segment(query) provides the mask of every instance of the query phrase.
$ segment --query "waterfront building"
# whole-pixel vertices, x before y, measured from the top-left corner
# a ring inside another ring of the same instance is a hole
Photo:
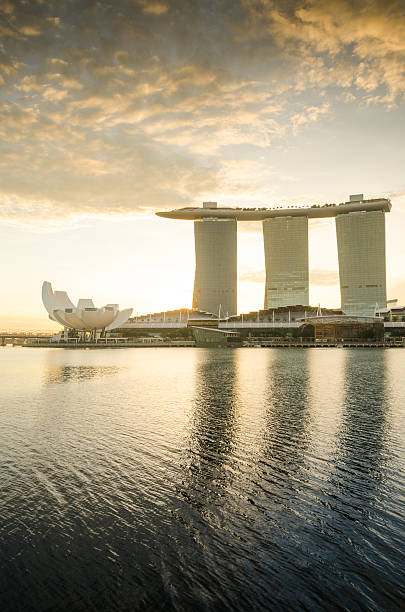
[[[303,328],[308,327],[312,328],[315,341],[320,342],[338,342],[347,340],[356,341],[366,341],[373,342],[382,340],[384,336],[384,324],[382,320],[376,317],[368,316],[346,315],[326,315],[311,317],[306,320],[303,324]]]
[[[286,328],[290,325],[294,326],[297,322],[306,320],[312,317],[330,315],[328,316],[344,315],[340,309],[321,308],[313,306],[293,305],[244,313],[227,317],[223,316],[220,319],[215,315],[202,311],[184,308],[180,309],[134,316],[129,319],[122,329],[149,329],[153,330],[166,329],[179,329],[198,326],[203,327],[220,327],[225,325],[230,328],[248,326],[252,324],[271,329],[274,325],[278,326],[286,324]]]
[[[395,303],[394,304],[387,302],[387,308],[380,308],[376,309],[376,316],[381,318],[385,321],[398,322],[405,322],[405,306],[398,305],[396,300],[390,301]]]
[[[95,307],[92,299],[79,299],[76,307],[64,291],[53,291],[51,283],[44,281],[42,288],[42,298],[43,304],[48,313],[50,319],[59,323],[66,329],[80,330],[82,332],[94,332],[97,330],[109,331],[121,327],[127,322],[132,312],[132,308],[127,309],[120,311],[118,304],[108,304],[100,308]]]
[[[187,323],[188,319],[193,312],[193,310],[189,308],[181,308],[177,309],[164,311],[145,314],[137,314],[129,319],[128,323],[147,323],[151,322],[162,323]],[[212,317],[212,314],[207,316]]]
[[[274,308],[298,304],[309,305],[309,276],[308,253],[308,217],[272,217],[263,221],[263,231],[266,274],[265,297],[264,308]]]
[[[240,334],[238,332],[231,330],[223,330],[216,328],[193,326],[192,329],[192,333],[197,347],[208,347],[206,348],[220,347],[224,348],[229,347],[237,347],[242,345]]]
[[[309,302],[308,246],[308,219],[335,217],[337,236],[342,309],[349,314],[364,316],[372,315],[377,305],[383,309],[386,305],[385,243],[385,213],[391,210],[390,200],[383,198],[364,200],[362,193],[350,196],[350,201],[338,204],[313,205],[309,207],[236,208],[224,207],[218,208],[216,203],[209,202],[200,207],[186,207],[178,210],[159,212],[158,216],[173,219],[194,220],[195,233],[196,267],[194,288],[193,307],[214,313],[219,316],[236,314],[236,221],[262,221],[266,268],[265,308],[293,305],[298,302],[306,306]]]
[[[140,324],[163,325],[185,327],[190,323],[201,321],[207,324],[218,321],[218,316],[214,314],[196,309],[181,308],[179,309],[159,312],[133,316],[129,318],[126,326]]]
[[[385,216],[383,210],[377,211],[360,211],[336,216],[336,228],[338,251],[341,298],[342,310],[348,314],[373,316],[376,308],[386,308],[386,266],[385,243]]]
[[[122,336],[147,335],[171,337],[178,331],[178,338],[197,338],[199,345],[206,341],[212,347],[218,341],[217,346],[230,345],[235,346],[238,340],[236,336],[225,340],[227,336],[215,334],[215,330],[219,330],[237,333],[240,340],[257,339],[269,341],[278,339],[282,342],[296,338],[313,338],[317,341],[333,342],[347,340],[369,341],[380,340],[383,333],[388,338],[397,338],[401,342],[405,335],[405,307],[395,306],[377,311],[375,316],[346,315],[341,309],[333,309],[316,306],[295,305],[254,311],[219,319],[214,315],[204,312],[187,309],[182,309],[133,317],[117,331]],[[196,337],[195,329],[204,329],[203,336]],[[213,334],[207,334],[209,330],[213,330]]]
[[[195,220],[194,225],[196,262],[193,301],[192,308],[224,316],[236,314],[237,310],[237,227],[235,219],[207,219]]]
[[[328,315],[331,316],[344,314],[341,309],[322,308],[319,306],[315,306],[296,304],[297,305],[282,306],[244,313],[229,318],[228,323],[267,323],[269,328],[274,323],[293,323],[301,320],[305,320],[311,317]]]

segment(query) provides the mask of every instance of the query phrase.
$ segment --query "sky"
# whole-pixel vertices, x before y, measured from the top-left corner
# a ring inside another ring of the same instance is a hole
[[[342,202],[352,193],[364,193],[366,198],[389,197],[394,208],[386,215],[388,296],[405,303],[405,1],[382,0],[110,0],[0,0],[0,329],[49,329],[57,326],[49,321],[41,302],[42,280],[52,281],[54,289],[67,290],[72,299],[91,297],[98,306],[114,301],[141,314],[192,305],[194,262],[193,223],[157,218],[154,211],[215,201],[220,205],[261,206]],[[334,220],[310,221],[310,303],[340,307]],[[264,307],[264,255],[260,223],[238,223],[238,311],[243,312]]]

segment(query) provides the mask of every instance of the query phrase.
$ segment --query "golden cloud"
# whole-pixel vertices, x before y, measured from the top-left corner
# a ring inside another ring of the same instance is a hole
[[[281,6],[271,0],[242,0],[244,5],[250,16],[250,30],[245,31],[244,37],[257,37],[259,31],[264,36],[272,37],[285,53],[300,58],[302,71],[297,64],[298,82],[301,87],[306,83],[317,83],[325,86],[336,83],[343,87],[353,85],[367,92],[375,91],[382,84],[387,89],[386,96],[380,96],[379,101],[388,102],[405,93],[405,77],[403,69],[405,58],[405,15],[402,3],[394,1],[380,0],[362,2],[360,6],[346,0],[313,0],[303,4],[297,2],[296,7],[289,13]]]
[[[276,185],[297,182],[288,197],[303,195],[304,189],[296,179],[297,155],[277,168],[280,159],[288,159],[288,152],[299,150],[301,138],[327,119],[329,129],[340,101],[351,104],[363,96],[365,103],[383,105],[384,111],[399,100],[404,89],[404,23],[397,3],[366,2],[358,13],[347,0],[290,3],[262,0],[223,1],[211,12],[202,3],[199,12],[182,0],[152,1],[119,0],[115,3],[84,3],[80,21],[74,12],[58,11],[58,4],[16,3],[4,16],[0,68],[4,97],[0,107],[0,135],[3,143],[0,158],[0,179],[4,193],[38,203],[30,214],[67,214],[71,210],[128,211],[187,203],[217,193],[227,201],[268,203],[278,192]]]

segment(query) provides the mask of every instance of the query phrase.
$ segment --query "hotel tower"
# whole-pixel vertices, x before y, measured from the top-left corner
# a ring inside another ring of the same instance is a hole
[[[221,316],[230,316],[237,313],[237,223],[235,219],[212,218],[208,217],[200,219],[194,221],[195,249],[196,265],[192,308],[217,314]],[[211,210],[216,208],[216,203],[207,202],[203,204],[204,210]]]
[[[335,217],[338,253],[342,310],[347,314],[362,316],[373,316],[376,306],[386,308],[386,298],[385,213],[391,210],[390,200],[383,198],[364,200],[362,193],[350,196],[350,201],[339,204],[329,204],[290,208],[218,208],[216,202],[205,202],[202,208],[192,207],[156,213],[163,218],[194,220],[196,265],[193,300],[193,308],[224,316],[230,316],[237,313],[237,221],[262,221],[266,270],[264,307],[272,309],[282,306],[309,305],[308,224],[309,219],[316,218]]]

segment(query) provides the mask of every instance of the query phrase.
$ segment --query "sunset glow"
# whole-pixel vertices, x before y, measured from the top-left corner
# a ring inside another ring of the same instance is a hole
[[[405,303],[405,196],[403,135],[405,131],[405,17],[402,3],[378,0],[374,2],[250,0],[193,3],[180,1],[121,0],[110,2],[0,1],[0,133],[1,145],[0,168],[1,328],[54,329],[41,304],[41,281],[50,280],[55,288],[67,288],[75,300],[88,291],[100,305],[114,295],[122,307],[141,313],[191,306],[194,271],[193,223],[156,218],[155,211],[217,200],[219,206],[261,206],[342,202],[352,193],[364,193],[366,198],[389,197],[393,211],[386,215],[388,297]],[[310,304],[340,307],[334,220],[310,220]],[[238,311],[244,312],[264,307],[264,257],[261,225],[253,222],[238,226]]]

